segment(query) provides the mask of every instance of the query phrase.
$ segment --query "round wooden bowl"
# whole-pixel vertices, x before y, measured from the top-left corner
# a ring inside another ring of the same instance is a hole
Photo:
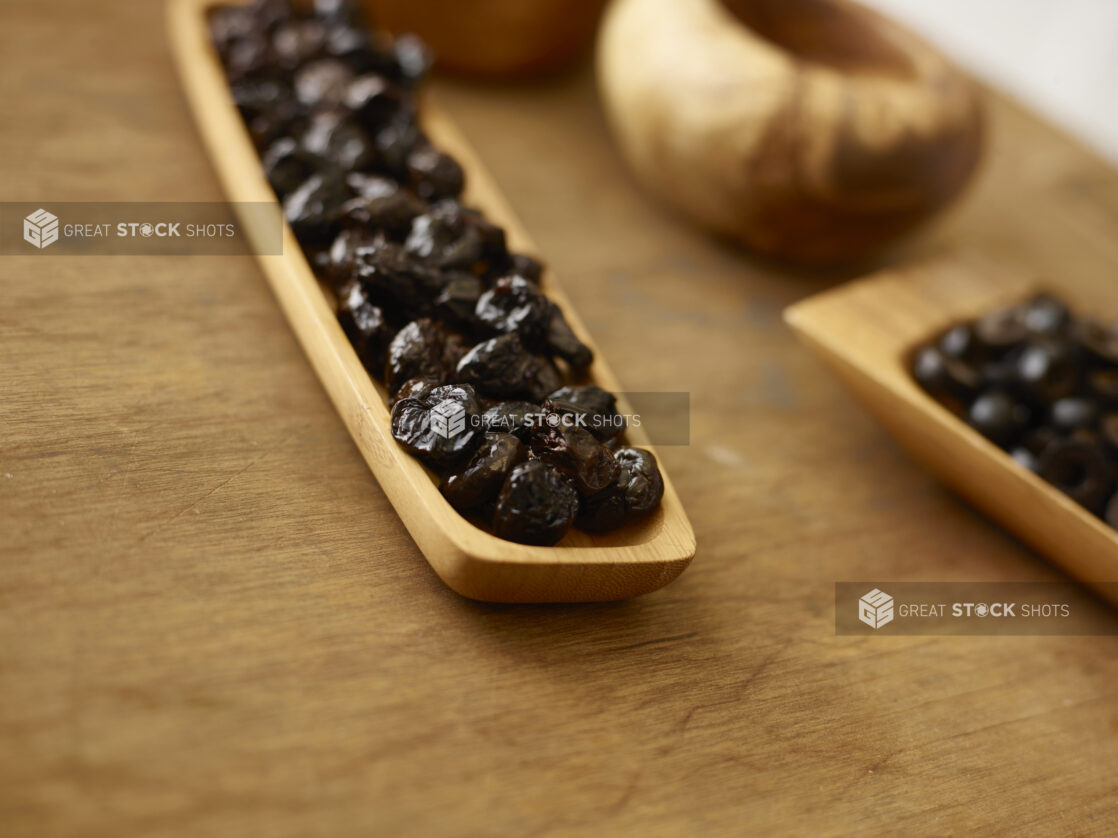
[[[599,84],[608,118],[629,166],[647,188],[706,227],[732,237],[758,252],[793,262],[816,264],[843,263],[866,257],[933,215],[957,196],[980,163],[983,135],[983,108],[978,87],[934,49],[898,25],[847,0],[613,0],[603,23],[598,49]]]

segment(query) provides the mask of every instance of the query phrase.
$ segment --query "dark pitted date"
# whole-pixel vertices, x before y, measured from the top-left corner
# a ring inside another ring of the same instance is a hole
[[[475,521],[487,521],[498,536],[527,544],[550,545],[560,540],[576,520],[587,532],[605,532],[645,517],[660,501],[664,485],[653,455],[624,445],[625,422],[611,393],[584,382],[594,357],[542,286],[545,266],[533,256],[509,251],[504,230],[461,201],[467,178],[459,162],[433,145],[420,126],[416,110],[417,88],[433,57],[417,38],[370,32],[353,0],[313,0],[308,10],[287,0],[259,0],[214,11],[210,31],[238,107],[261,158],[262,167],[314,272],[333,293],[339,322],[368,372],[388,389],[394,439],[441,478],[440,490],[451,504]],[[1056,386],[1063,397],[1060,357],[1029,360],[1037,391]],[[1058,306],[1037,304],[1030,321],[1038,334],[1051,335],[1068,327]],[[964,341],[949,359],[958,369],[934,372],[953,395],[968,392],[957,385],[970,351]],[[1084,425],[1083,406],[1068,401],[1052,409],[1061,424]],[[1092,378],[1091,391],[1118,405],[1118,376]],[[1090,351],[1099,357],[1118,354],[1108,336],[1091,334]]]
[[[915,379],[926,391],[1007,452],[1020,465],[1032,471],[1113,526],[1118,524],[1118,326],[1074,316],[1066,303],[1051,294],[1038,294],[1022,303],[987,314],[976,321],[956,324],[913,354],[911,370]]]

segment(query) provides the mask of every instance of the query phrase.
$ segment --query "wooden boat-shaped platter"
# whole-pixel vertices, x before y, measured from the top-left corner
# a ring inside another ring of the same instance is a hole
[[[689,564],[696,550],[693,530],[666,472],[663,504],[648,519],[606,535],[589,535],[573,530],[554,547],[533,547],[499,539],[462,518],[439,493],[434,475],[394,442],[384,389],[368,375],[335,318],[330,292],[319,284],[289,227],[284,223],[282,255],[258,255],[259,264],[312,365],[369,466],[427,561],[450,587],[466,597],[497,602],[562,602],[619,600],[651,592],[674,580]],[[206,22],[211,10],[229,3],[212,0],[170,0],[168,22],[169,34],[180,76],[203,139],[230,202],[276,202],[250,138],[233,101]],[[444,114],[426,104],[420,118],[433,143],[459,160],[467,176],[466,203],[483,210],[490,219],[505,228],[511,248],[532,253],[537,251],[468,143]],[[541,284],[547,295],[562,307],[572,329],[596,354],[588,379],[615,394],[621,389],[552,274],[546,273]],[[265,240],[258,213],[245,213],[240,217],[250,240]],[[630,444],[653,450],[641,428],[631,428],[627,433]]]

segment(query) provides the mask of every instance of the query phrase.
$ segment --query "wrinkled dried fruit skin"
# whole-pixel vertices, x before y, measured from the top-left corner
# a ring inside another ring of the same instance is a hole
[[[499,494],[493,521],[494,532],[499,537],[525,544],[549,546],[559,541],[571,527],[579,507],[578,492],[565,478],[542,462],[533,460],[514,467]]]
[[[474,312],[482,292],[482,280],[470,274],[457,272],[444,275],[447,281],[435,301],[434,308],[436,316],[469,331],[476,331],[477,325]]]
[[[282,198],[299,187],[313,174],[316,167],[321,165],[321,161],[317,160],[314,155],[304,149],[291,137],[283,137],[271,144],[262,158],[262,164],[270,184],[278,195]]]
[[[440,486],[440,490],[451,505],[460,510],[475,509],[494,500],[499,493],[512,469],[527,458],[526,448],[518,438],[510,434],[496,433],[486,433],[482,443],[464,468],[446,477]]]
[[[555,468],[570,479],[583,497],[588,497],[606,489],[617,479],[620,468],[613,454],[606,448],[588,431],[582,428],[569,426],[558,413],[551,412],[533,429],[530,438],[530,449],[533,457]]]
[[[313,175],[291,193],[283,202],[284,215],[302,245],[327,244],[336,232],[342,206],[349,197],[349,193],[342,179],[336,173],[328,171],[322,174]]]
[[[534,350],[542,348],[546,342],[551,315],[551,304],[532,283],[520,277],[512,276],[498,279],[491,288],[481,295],[477,303],[475,315],[482,328],[494,335],[517,333],[524,345]]]
[[[591,533],[605,533],[642,519],[657,508],[663,496],[664,484],[655,458],[650,452],[635,448],[620,448],[614,455],[620,467],[617,481],[607,489],[583,501],[575,524],[578,528]]]
[[[541,282],[544,267],[542,263],[534,257],[524,254],[515,253],[509,256],[509,273],[519,276],[537,285]]]
[[[464,173],[458,163],[451,157],[428,145],[415,147],[407,156],[406,164],[410,185],[417,195],[426,200],[437,200],[447,198],[457,198],[463,190],[465,181]]]
[[[463,357],[457,368],[455,379],[475,386],[480,393],[493,398],[522,398],[534,401],[540,401],[561,384],[561,376],[549,359],[527,352],[517,334],[508,334],[476,345]]]
[[[344,227],[373,228],[394,242],[400,242],[407,234],[414,220],[424,209],[422,202],[413,194],[404,189],[398,188],[383,194],[358,194],[343,205],[341,222]]]
[[[616,399],[613,394],[595,385],[563,386],[549,394],[550,410],[565,415],[581,416],[580,425],[590,431],[598,439],[603,442],[624,432],[627,426],[626,419],[616,410]],[[544,407],[548,410],[549,406],[545,401]]]
[[[339,321],[367,370],[379,380],[385,367],[387,348],[393,337],[393,332],[380,308],[370,303],[360,283],[352,282],[340,289],[338,300],[338,315]]]
[[[447,370],[443,362],[446,338],[446,332],[429,319],[421,319],[407,324],[395,335],[388,347],[385,382],[390,394],[394,394],[408,379],[428,377],[443,381],[447,379]]]
[[[482,441],[484,436],[479,427],[479,405],[473,389],[465,385],[442,385],[417,396],[398,400],[392,408],[392,432],[395,439],[409,452],[437,471],[442,472],[454,467],[470,456]],[[462,428],[450,434],[439,432],[440,419],[451,424],[460,419]]]
[[[400,108],[402,100],[401,93],[396,86],[383,77],[375,74],[365,74],[352,79],[348,84],[343,95],[343,104],[365,130],[375,133],[387,125]]]
[[[413,319],[429,315],[433,308],[433,298],[442,290],[443,280],[439,275],[413,260],[402,248],[390,242],[384,242],[370,247],[357,249],[353,254],[351,276],[363,283],[371,299],[391,314],[406,319]]]
[[[481,237],[476,226],[467,223],[460,206],[455,201],[440,201],[427,212],[415,218],[405,243],[405,247],[408,253],[430,265],[439,268],[467,269],[481,258],[483,253]]]
[[[354,73],[345,63],[335,58],[324,58],[306,64],[295,73],[294,82],[295,98],[304,106],[343,105],[346,89],[353,78]]]
[[[447,498],[471,520],[523,543],[552,544],[566,533],[579,508],[579,487],[592,499],[599,524],[612,504],[628,519],[636,478],[612,455],[625,451],[619,425],[597,422],[585,429],[540,430],[545,407],[556,420],[615,417],[614,400],[602,390],[562,386],[583,381],[594,356],[572,331],[561,310],[539,288],[545,266],[534,257],[509,251],[504,229],[460,201],[466,177],[458,161],[433,146],[419,124],[417,84],[431,65],[432,55],[414,36],[393,37],[369,30],[356,0],[254,0],[243,6],[215,9],[210,20],[211,33],[230,83],[230,91],[261,158],[263,170],[316,277],[332,288],[338,321],[371,377],[382,380],[389,392],[393,434],[404,448],[445,477],[441,487]],[[1062,328],[1059,308],[1038,300],[1030,317],[1048,333]],[[1110,351],[1107,336],[1084,332],[1085,353]],[[1092,378],[1099,392],[1113,391],[1118,407],[1118,378]],[[1075,427],[1078,440],[1093,432],[1095,445],[1111,445],[1089,427]],[[1069,422],[1075,413],[1065,405],[1058,414]]]
[[[390,400],[390,408],[394,407],[397,402],[407,398],[422,398],[436,387],[443,385],[439,378],[432,377],[420,377],[407,380],[392,396]]]
[[[374,160],[374,148],[365,132],[342,111],[326,111],[313,114],[301,138],[301,146],[309,153],[344,171],[359,170],[368,166]]]
[[[581,375],[588,369],[593,360],[593,351],[580,341],[571,329],[559,307],[551,303],[547,331],[547,347],[550,352],[566,361],[574,375]]]
[[[513,434],[526,443],[529,439],[533,428],[538,419],[542,415],[540,405],[525,401],[515,400],[501,402],[485,411],[482,416],[482,425],[487,432],[500,432]]]

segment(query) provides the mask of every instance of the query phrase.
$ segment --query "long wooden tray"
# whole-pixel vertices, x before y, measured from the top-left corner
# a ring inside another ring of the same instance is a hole
[[[666,472],[662,507],[646,521],[608,535],[590,536],[574,530],[553,548],[532,547],[501,540],[467,522],[440,496],[433,475],[395,443],[390,431],[390,419],[383,390],[369,377],[337,322],[327,293],[319,286],[290,228],[283,226],[283,255],[257,257],[270,285],[320,379],[378,481],[429,563],[450,587],[469,598],[505,602],[590,601],[625,599],[655,590],[675,579],[689,564],[696,550],[692,527]],[[205,22],[209,11],[223,3],[212,0],[170,0],[169,34],[178,69],[203,139],[230,200],[237,202],[275,202],[254,148],[233,101]],[[488,217],[505,228],[511,248],[536,253],[536,249],[471,148],[447,117],[430,106],[423,111],[424,127],[434,143],[457,158],[467,173],[466,202],[483,210]],[[584,326],[551,274],[546,274],[542,287],[563,309],[574,332],[596,352],[589,378],[606,389],[621,391]],[[240,217],[250,238],[263,238],[260,216],[247,213]],[[652,449],[642,430],[636,427],[627,434],[633,445]]]

